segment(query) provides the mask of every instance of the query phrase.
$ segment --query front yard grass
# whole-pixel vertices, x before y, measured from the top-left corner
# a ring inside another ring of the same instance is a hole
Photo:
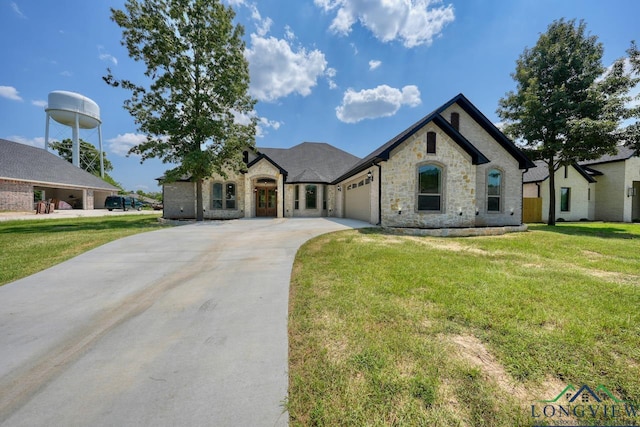
[[[13,220],[0,222],[0,286],[43,270],[108,242],[127,236],[163,227],[158,221],[158,215],[128,215],[108,217],[76,218],[37,220]]]
[[[401,237],[370,229],[348,231],[317,237],[303,246],[296,257],[291,285],[289,329],[290,360],[288,409],[292,425],[345,426],[385,425],[436,426],[522,426],[564,423],[574,425],[623,425],[640,422],[640,413],[629,417],[621,405],[615,417],[605,416],[601,406],[595,417],[577,412],[568,417],[544,417],[540,400],[554,399],[567,385],[596,387],[603,384],[616,397],[638,407],[640,401],[640,228],[637,224],[578,223],[554,226],[532,225],[529,232],[492,237],[456,238]]]

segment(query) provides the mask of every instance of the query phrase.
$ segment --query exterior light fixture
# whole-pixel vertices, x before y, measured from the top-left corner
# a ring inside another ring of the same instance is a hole
[[[475,214],[477,217],[479,214],[479,209],[480,208],[476,207]]]
[[[633,187],[628,187],[627,192],[627,197],[631,197],[636,196],[636,189]]]
[[[338,184],[337,189],[340,193],[342,190],[342,189],[341,185],[339,185]]]
[[[513,216],[514,214],[514,208],[511,208],[510,211],[510,215]]]
[[[463,211],[462,208],[459,208],[459,216],[462,216],[463,215]]]
[[[367,178],[371,181],[373,180],[373,173],[370,169],[367,174]]]

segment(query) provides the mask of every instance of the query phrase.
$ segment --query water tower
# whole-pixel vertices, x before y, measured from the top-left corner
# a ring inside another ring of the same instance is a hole
[[[72,164],[77,167],[80,167],[80,154],[79,129],[92,129],[98,127],[99,146],[100,156],[100,168],[101,176],[104,177],[104,168],[100,113],[99,106],[92,100],[80,94],[67,91],[54,91],[48,94],[48,105],[45,109],[47,116],[46,120],[45,139],[45,149],[48,150],[49,144],[49,128],[50,118],[61,124],[72,127]]]

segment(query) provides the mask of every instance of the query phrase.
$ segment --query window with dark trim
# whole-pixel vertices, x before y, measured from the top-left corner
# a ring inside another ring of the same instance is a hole
[[[560,191],[560,211],[563,212],[569,212],[570,210],[570,188],[564,187],[562,187]]]
[[[317,209],[317,186],[315,185],[310,184],[305,186],[305,208],[308,209]]]
[[[222,195],[223,193],[222,188],[222,184],[220,183],[214,183],[212,187],[212,209],[222,209],[223,207],[223,199]]]
[[[431,131],[427,133],[427,147],[426,152],[429,154],[435,154],[436,152],[436,133]]]
[[[492,212],[497,212],[501,211],[501,206],[502,180],[502,172],[497,169],[492,169],[488,171],[487,180],[487,211]]]
[[[450,122],[453,128],[459,131],[460,119],[459,113],[455,112],[452,112],[450,116]]]
[[[236,184],[234,183],[227,183],[226,185],[225,204],[225,208],[228,209],[236,209]]]
[[[322,200],[323,208],[321,209],[326,210],[327,208],[327,193],[328,189],[327,185],[323,185],[323,191]]]
[[[442,207],[442,169],[436,165],[427,164],[418,167],[418,211],[441,211]]]
[[[568,166],[564,166],[564,178],[567,179],[568,177]]]
[[[297,210],[299,209],[299,189],[300,185],[295,185],[294,188],[294,209]]]

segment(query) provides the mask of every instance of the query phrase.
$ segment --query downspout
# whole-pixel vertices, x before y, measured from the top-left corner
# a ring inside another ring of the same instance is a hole
[[[382,215],[381,211],[382,201],[381,203],[382,190],[381,167],[379,163],[377,165],[374,161],[373,164],[374,165],[378,167],[378,217],[378,221],[377,226],[381,226],[381,215]]]
[[[529,169],[527,168],[522,172],[521,183],[521,189],[520,208],[521,216],[520,225],[524,224],[523,220],[524,216],[524,204],[523,200],[524,196],[524,174],[526,174],[527,173]]]

